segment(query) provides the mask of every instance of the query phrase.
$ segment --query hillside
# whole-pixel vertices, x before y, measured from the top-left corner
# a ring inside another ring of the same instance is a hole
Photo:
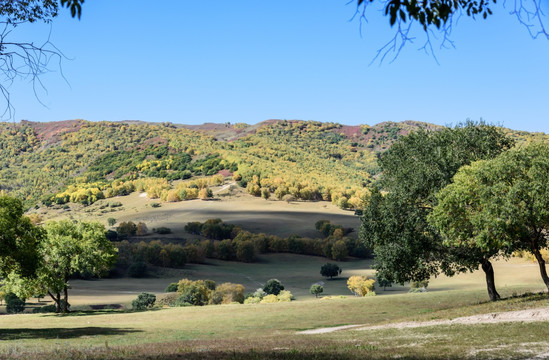
[[[101,198],[127,194],[136,190],[149,192],[149,196],[168,201],[177,201],[199,197],[199,190],[219,182],[218,178],[191,182],[220,172],[224,176],[231,175],[253,195],[281,199],[290,196],[297,199],[330,201],[342,208],[359,208],[368,186],[378,173],[376,155],[388,148],[400,137],[421,128],[431,130],[439,128],[435,125],[412,121],[355,126],[295,120],[268,120],[255,125],[225,123],[221,124],[185,125],[166,123],[148,123],[136,121],[112,122],[89,122],[82,119],[47,123],[23,121],[19,123],[0,123],[0,190],[24,200],[27,206],[35,206],[41,199],[45,204],[75,202],[90,204]],[[508,130],[510,134],[520,140],[535,138],[546,138],[546,134],[533,134]]]

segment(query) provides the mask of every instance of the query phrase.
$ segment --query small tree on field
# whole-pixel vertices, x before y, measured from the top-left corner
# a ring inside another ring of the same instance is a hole
[[[314,296],[318,298],[319,294],[321,294],[323,291],[323,287],[319,284],[313,284],[310,289],[311,294],[316,295]]]
[[[137,230],[137,226],[133,222],[129,221],[129,222],[121,222],[117,228],[117,231],[120,236],[132,236],[136,234]]]
[[[283,289],[284,291],[284,286],[279,280],[275,279],[269,279],[263,288],[264,291],[268,294],[278,295]]]
[[[107,221],[109,226],[114,226],[116,223],[116,219],[114,218],[108,218]]]
[[[320,273],[321,275],[325,277],[329,277],[331,279],[341,274],[342,270],[337,264],[329,263],[324,264],[326,265],[321,266]]]
[[[136,299],[132,301],[132,309],[141,311],[144,310],[149,309],[153,307],[156,301],[156,297],[154,294],[146,293],[141,293]]]

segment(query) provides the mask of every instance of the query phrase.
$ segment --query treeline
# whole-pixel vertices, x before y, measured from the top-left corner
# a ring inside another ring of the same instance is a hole
[[[68,186],[65,191],[55,194],[44,195],[41,200],[44,205],[49,206],[54,204],[79,203],[86,205],[92,204],[99,200],[119,196],[125,196],[135,191],[147,193],[147,197],[151,199],[160,199],[164,201],[172,202],[196,199],[207,199],[213,197],[213,193],[209,187],[223,184],[225,178],[221,175],[213,175],[215,176],[197,178],[192,180],[182,181],[175,185],[164,178],[141,178],[133,180],[116,180],[109,183],[83,183]]]
[[[372,254],[359,240],[343,236],[351,231],[327,221],[321,221],[323,232],[329,236],[325,238],[306,238],[295,235],[285,238],[261,233],[257,234],[245,231],[234,225],[224,223],[219,219],[210,219],[203,223],[197,222],[189,222],[184,229],[191,234],[198,234],[208,238],[201,240],[187,240],[184,244],[164,243],[160,240],[133,242],[127,240],[115,241],[114,245],[118,248],[118,260],[116,267],[118,274],[125,274],[132,265],[138,263],[143,263],[155,266],[181,268],[187,263],[204,263],[206,258],[246,262],[254,262],[258,254],[273,253],[288,253],[326,257],[338,261],[344,260],[349,256],[361,258],[366,258]],[[119,235],[110,229],[108,236],[111,240],[121,239],[116,235],[129,236],[136,235],[139,227],[146,228],[145,223],[136,225],[130,222],[120,223],[118,229]]]

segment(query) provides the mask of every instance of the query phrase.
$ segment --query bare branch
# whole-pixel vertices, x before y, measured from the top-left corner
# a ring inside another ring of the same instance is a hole
[[[38,96],[37,90],[41,90],[47,93],[47,90],[42,81],[42,76],[47,73],[53,71],[49,68],[52,61],[57,61],[57,67],[64,79],[61,64],[62,60],[67,58],[61,51],[50,42],[51,29],[45,42],[41,44],[35,44],[32,42],[14,42],[9,39],[13,29],[22,23],[16,23],[5,21],[0,23],[3,30],[0,33],[0,91],[6,102],[1,118],[7,117],[12,119],[14,115],[14,109],[12,105],[9,91],[9,87],[17,80],[30,80],[35,96],[40,103],[45,106]]]

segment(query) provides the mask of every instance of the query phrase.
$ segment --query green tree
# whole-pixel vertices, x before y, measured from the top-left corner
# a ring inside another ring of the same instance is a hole
[[[68,312],[68,292],[70,276],[84,271],[97,277],[108,271],[116,260],[117,252],[111,242],[106,239],[104,226],[98,223],[74,222],[67,220],[56,222],[50,222],[45,225],[47,235],[41,250],[43,261],[39,270],[39,278],[48,289],[48,293],[57,305],[57,312]]]
[[[156,295],[144,292],[139,295],[138,295],[137,299],[133,300],[132,303],[132,309],[140,311],[149,309],[153,307],[156,301]]]
[[[325,277],[329,277],[331,279],[340,275],[342,271],[342,270],[337,264],[329,263],[325,263],[327,264],[321,266],[320,273],[321,275]]]
[[[501,130],[493,126],[469,122],[462,125],[437,131],[419,131],[402,138],[380,157],[380,165],[383,171],[380,185],[388,193],[384,196],[379,188],[373,189],[368,205],[363,212],[361,228],[359,236],[375,253],[374,266],[379,276],[392,283],[401,283],[417,280],[425,280],[442,272],[450,277],[458,272],[477,269],[480,262],[488,277],[493,277],[493,269],[489,260],[494,254],[490,251],[472,250],[459,246],[449,246],[443,243],[440,233],[427,222],[427,217],[437,203],[436,193],[451,182],[453,177],[460,167],[477,160],[493,158],[511,147],[513,143]],[[490,288],[489,294],[492,301],[500,297],[492,284],[487,284]]]
[[[40,228],[32,224],[29,218],[23,215],[23,205],[21,201],[15,198],[4,196],[0,196],[0,276],[4,277],[13,272],[17,273],[24,277],[34,276],[36,269],[40,262],[39,245],[45,236],[45,232]]]
[[[6,309],[7,313],[12,314],[22,313],[24,311],[25,307],[25,300],[20,298],[15,294],[10,292],[5,295],[6,307]]]
[[[507,256],[513,251],[522,250],[531,252],[538,262],[542,279],[549,291],[549,278],[547,274],[546,265],[540,251],[548,247],[549,211],[549,145],[544,143],[535,143],[511,150],[491,160],[479,161],[462,168],[456,175],[453,183],[444,188],[438,195],[439,202],[428,220],[441,231],[447,244],[477,249],[491,250],[496,254]]]
[[[314,295],[318,298],[319,295],[323,292],[323,288],[322,285],[318,284],[313,284],[310,289],[310,293]]]
[[[284,286],[279,280],[275,279],[271,279],[266,282],[266,283],[263,288],[263,291],[267,294],[278,295],[283,289],[284,291]]]

